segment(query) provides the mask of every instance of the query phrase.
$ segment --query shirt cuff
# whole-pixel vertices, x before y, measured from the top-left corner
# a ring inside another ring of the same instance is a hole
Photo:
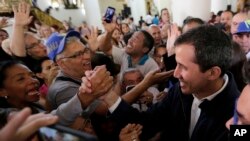
[[[114,112],[121,102],[121,98],[119,97],[115,103],[109,108],[109,112],[112,113]]]

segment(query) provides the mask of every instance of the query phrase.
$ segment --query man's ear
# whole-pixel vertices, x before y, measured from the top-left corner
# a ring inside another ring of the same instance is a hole
[[[62,60],[57,60],[56,63],[57,65],[64,69],[65,68],[64,61]]]
[[[214,80],[220,77],[221,73],[221,68],[217,66],[215,66],[211,68],[206,72],[207,74],[208,81],[209,80]]]
[[[36,76],[41,79],[45,78],[44,77],[43,73],[36,73]]]
[[[149,49],[148,47],[143,47],[143,50],[142,50],[145,55],[146,51],[147,53]]]

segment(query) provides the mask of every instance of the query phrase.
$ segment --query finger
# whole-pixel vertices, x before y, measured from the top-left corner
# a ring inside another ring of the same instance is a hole
[[[54,124],[58,121],[58,117],[50,114],[45,115],[47,116],[41,116],[26,124],[19,129],[17,133],[17,137],[22,140],[26,138],[31,136],[33,134],[41,127],[50,125]]]
[[[31,6],[28,4],[26,4],[26,15],[29,16],[30,14],[30,10]]]
[[[94,72],[95,71],[85,71],[85,76],[88,78],[90,78]]]
[[[12,5],[12,9],[14,13],[15,16],[17,12],[17,6],[16,5]]]
[[[103,66],[99,66],[95,67],[94,71],[95,69],[95,71],[93,75],[91,76],[95,77],[93,79],[98,83],[100,83],[105,77],[110,75],[110,72],[108,72],[105,65],[101,65]]]
[[[107,82],[105,84],[107,85],[105,90],[105,94],[107,92],[112,88],[113,84],[113,77],[111,76],[109,76],[109,78]]]
[[[85,77],[82,77],[82,85],[84,85],[88,87],[89,88],[93,87],[92,86],[91,82],[90,81],[90,80]]]
[[[21,12],[22,4],[23,3],[19,3],[18,6],[18,11],[16,12]]]
[[[162,71],[159,69],[155,70],[154,71],[153,69],[152,74],[160,73]]]
[[[84,94],[88,93],[88,94],[92,93],[92,91],[91,87],[87,87],[86,85],[81,85],[79,88],[79,92]]]
[[[171,26],[167,31],[167,34],[169,38],[171,35]]]
[[[21,127],[23,123],[31,113],[31,109],[29,108],[25,108],[17,114],[16,115],[16,116],[11,119],[8,123],[1,131],[1,133],[7,137],[13,137],[14,139],[14,134],[15,136],[17,130]],[[5,139],[8,140],[10,139]]]
[[[23,9],[22,10],[24,11],[22,12],[26,14],[27,10],[27,3],[23,2]]]
[[[162,80],[163,79],[165,79],[173,75],[174,71],[175,70],[169,70],[171,71],[167,71],[161,72],[156,74],[158,78]]]
[[[113,79],[111,75],[109,78],[101,83],[97,89],[96,93],[95,94],[99,96],[100,96],[107,93],[112,87],[113,85]]]
[[[25,13],[25,3],[23,2],[21,2],[20,7],[20,11],[18,12]]]
[[[33,16],[30,16],[28,19],[28,21],[27,25],[30,24],[33,18]]]
[[[45,115],[45,113],[37,113],[39,114],[35,114],[30,116],[25,120],[24,124],[27,124],[25,123],[30,122],[40,117],[46,116]]]

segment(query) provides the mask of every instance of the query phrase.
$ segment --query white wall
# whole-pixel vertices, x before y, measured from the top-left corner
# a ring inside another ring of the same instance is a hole
[[[57,19],[61,21],[66,20],[68,20],[70,16],[71,17],[73,25],[77,26],[81,24],[82,21],[86,20],[86,16],[82,13],[82,9],[81,8],[77,9],[69,9],[65,10],[63,5],[60,5],[59,9],[58,10],[52,9],[50,14]],[[48,0],[37,0],[38,7],[43,11],[50,6],[50,1]]]
[[[99,0],[100,9],[101,13],[101,15],[104,15],[105,12],[107,7],[110,6],[115,8],[116,10],[116,14],[121,13],[121,11],[123,8],[123,4],[127,3],[123,0],[118,0],[120,1],[114,0]]]
[[[82,21],[86,20],[86,18],[83,14],[81,10],[82,9],[70,9],[64,10],[66,9],[60,9],[57,11],[53,9],[52,11],[51,9],[51,15],[61,21],[65,20],[69,20],[69,17],[71,17],[73,25],[75,26],[79,26],[80,25]]]
[[[134,18],[134,23],[137,24],[138,24],[139,19],[140,21],[140,16],[143,16],[144,19],[147,13],[146,10],[146,4],[145,0],[127,0],[128,2],[128,6],[132,7],[131,8],[131,13]]]
[[[99,1],[97,0],[82,0],[84,1],[84,5],[86,12],[86,20],[88,24],[89,25],[93,26],[97,26],[98,28],[103,30],[102,21],[101,22],[102,17],[101,19],[102,16],[101,15]]]
[[[222,11],[226,10],[228,3],[228,1],[226,0],[211,0],[211,11],[215,13],[216,15],[218,11],[222,10]]]
[[[172,8],[173,18],[173,22],[177,23],[180,27],[181,25],[182,27],[183,21],[187,16],[190,16],[200,18],[203,20],[207,21],[210,17],[211,1],[209,0],[172,0]]]
[[[171,0],[154,0],[154,2],[158,9],[159,15],[161,11],[161,9],[166,8],[169,10],[170,13],[172,10],[171,8],[172,2]]]
[[[49,0],[37,0],[37,4],[39,8],[43,11],[48,7],[50,6],[50,4]]]

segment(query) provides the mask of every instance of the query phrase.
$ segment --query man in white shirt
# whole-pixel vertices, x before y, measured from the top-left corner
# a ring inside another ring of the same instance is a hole
[[[128,123],[140,123],[143,127],[141,138],[141,140],[147,140],[158,132],[161,132],[160,140],[165,141],[187,140],[194,141],[213,141],[211,140],[223,141],[228,140],[228,131],[225,126],[226,121],[233,115],[234,103],[235,99],[240,95],[233,77],[231,73],[227,73],[230,63],[232,52],[232,46],[229,37],[222,31],[213,26],[205,25],[191,30],[178,38],[175,43],[176,60],[177,64],[174,75],[180,81],[168,91],[168,95],[160,103],[153,105],[150,109],[145,112],[141,113],[132,108],[117,95],[114,92],[110,94],[109,99],[106,99],[110,114],[109,118],[116,122],[118,130]],[[90,89],[92,88],[87,86],[90,84],[89,79],[85,78],[82,86],[85,89]]]
[[[144,77],[148,72],[159,69],[159,67],[157,63],[148,54],[151,50],[152,49],[154,44],[154,40],[152,36],[146,31],[143,30],[134,32],[132,36],[128,41],[128,44],[122,49],[111,45],[111,38],[114,31],[116,27],[116,23],[114,22],[110,23],[106,23],[104,20],[105,33],[101,35],[98,37],[99,43],[98,48],[106,54],[112,56],[114,60],[114,62],[121,65],[121,73],[125,70],[129,68],[136,68],[140,70]]]

